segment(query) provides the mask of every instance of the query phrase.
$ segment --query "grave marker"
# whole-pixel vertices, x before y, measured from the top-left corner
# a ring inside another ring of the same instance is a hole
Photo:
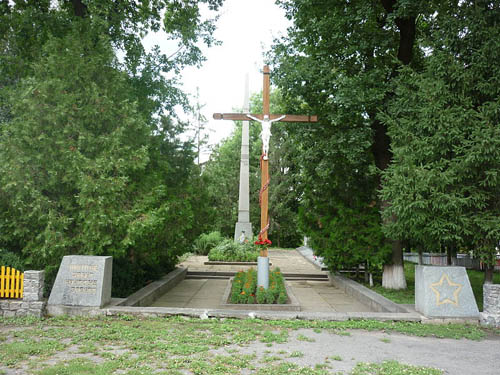
[[[417,265],[415,269],[415,309],[427,317],[442,318],[479,318],[479,312],[467,273],[464,267],[457,267],[423,266]]]
[[[61,305],[101,307],[108,303],[111,299],[112,261],[112,256],[80,256],[72,255],[63,257],[57,276],[48,301],[48,305]]]

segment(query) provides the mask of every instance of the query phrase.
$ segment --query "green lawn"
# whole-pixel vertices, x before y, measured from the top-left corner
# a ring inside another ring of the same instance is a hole
[[[378,293],[395,302],[401,304],[415,304],[415,264],[407,262],[405,262],[405,274],[408,288],[405,290],[386,290],[380,285],[375,285],[372,289]],[[480,311],[483,311],[483,294],[482,290],[484,277],[484,272],[472,270],[467,270],[470,282]],[[500,283],[500,273],[494,273],[494,283]]]

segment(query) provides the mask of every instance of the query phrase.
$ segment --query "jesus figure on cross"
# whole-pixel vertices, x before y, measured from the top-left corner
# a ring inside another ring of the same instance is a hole
[[[213,115],[214,119],[219,120],[248,121],[249,118],[262,124],[262,130],[261,134],[263,146],[261,161],[261,187],[259,197],[261,209],[261,227],[258,244],[264,243],[268,243],[268,231],[269,227],[268,208],[268,189],[270,181],[269,176],[269,142],[271,134],[271,124],[278,121],[295,122],[317,122],[317,116],[297,115],[280,115],[270,114],[270,105],[269,101],[270,95],[270,81],[269,76],[270,72],[268,66],[264,66],[263,73],[263,114],[217,113]],[[267,290],[269,283],[269,267],[268,250],[266,246],[261,250],[258,260],[258,287],[262,286]]]
[[[249,114],[245,115],[251,119],[255,121],[260,122],[262,125],[261,137],[263,146],[263,159],[268,160],[269,143],[271,135],[271,123],[284,119],[287,115],[283,115],[276,119],[270,120],[268,115],[264,115],[263,121]]]

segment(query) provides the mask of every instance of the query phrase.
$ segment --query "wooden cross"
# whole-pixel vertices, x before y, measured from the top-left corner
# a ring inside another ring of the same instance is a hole
[[[295,115],[270,114],[270,72],[269,68],[266,64],[263,69],[263,114],[252,114],[230,113],[214,113],[213,118],[217,120],[247,121],[251,120],[250,116],[260,120],[260,122],[267,120],[270,122],[278,121],[289,122],[317,122],[317,116]],[[259,234],[259,239],[266,240],[268,237],[269,222],[268,213],[268,194],[269,178],[268,157],[263,153],[261,159],[261,188],[260,193],[261,215],[261,230]],[[265,250],[261,250],[261,257],[268,257],[267,247]]]

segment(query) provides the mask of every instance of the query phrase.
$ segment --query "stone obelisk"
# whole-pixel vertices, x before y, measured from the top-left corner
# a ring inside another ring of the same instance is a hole
[[[242,121],[242,136],[241,151],[240,172],[239,195],[238,217],[238,221],[235,226],[234,241],[242,241],[242,233],[246,239],[251,241],[253,237],[252,229],[252,225],[250,221],[249,188],[249,121]],[[245,81],[245,88],[243,110],[244,113],[249,113],[249,78],[247,73]]]

